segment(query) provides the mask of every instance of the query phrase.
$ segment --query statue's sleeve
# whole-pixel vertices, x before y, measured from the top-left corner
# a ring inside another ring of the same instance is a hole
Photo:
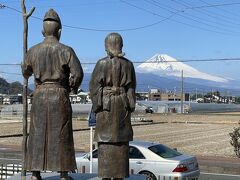
[[[90,97],[92,101],[93,111],[96,113],[100,111],[101,111],[102,107],[102,99],[103,93],[102,76],[103,70],[100,62],[98,62],[95,67],[92,74],[89,85],[90,95]]]
[[[30,60],[31,58],[31,54],[29,51],[26,55],[26,57],[23,62],[24,63],[21,63],[22,74],[24,77],[24,78],[28,79],[33,73],[32,65]]]
[[[128,83],[127,95],[129,102],[130,110],[132,113],[135,109],[136,99],[135,93],[136,87],[136,78],[135,71],[134,67],[132,63],[130,63],[130,75],[131,79],[129,85]]]
[[[70,71],[70,75],[69,84],[71,89],[74,94],[77,94],[78,89],[82,81],[83,77],[84,76],[82,67],[80,62],[73,49],[71,49],[70,52],[70,56],[69,63],[68,63]]]

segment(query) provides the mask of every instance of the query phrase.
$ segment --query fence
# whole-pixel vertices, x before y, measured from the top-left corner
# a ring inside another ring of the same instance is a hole
[[[21,164],[9,164],[5,165],[1,164],[0,169],[0,179],[3,180],[8,178],[16,174],[21,172],[22,167]]]
[[[186,178],[180,177],[168,176],[164,176],[160,175],[157,177],[157,180],[198,180],[198,177],[184,177]],[[81,166],[80,169],[79,168],[77,172],[82,173],[86,173],[86,168],[85,166]],[[147,176],[146,174],[146,180],[151,180],[156,179],[151,176]],[[130,172],[130,174],[134,174],[134,169],[131,169]]]
[[[4,180],[12,176],[21,172],[22,168],[21,164],[11,164],[3,165],[3,163],[0,167],[0,180]],[[158,175],[157,180],[183,180],[183,178],[181,177],[165,176],[159,176]],[[81,173],[86,173],[86,170],[85,166],[82,166],[80,170],[80,171],[77,172]],[[199,178],[184,178],[184,180],[196,180]],[[134,174],[134,170],[132,168],[130,171],[130,174]],[[149,179],[148,177],[147,179]]]
[[[186,177],[186,178],[179,177],[165,176],[158,176],[158,179],[156,180],[198,180],[198,178],[190,178]]]

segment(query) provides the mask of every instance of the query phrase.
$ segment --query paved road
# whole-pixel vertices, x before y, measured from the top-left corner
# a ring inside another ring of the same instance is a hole
[[[240,180],[240,175],[223,174],[207,173],[201,173],[199,180]]]

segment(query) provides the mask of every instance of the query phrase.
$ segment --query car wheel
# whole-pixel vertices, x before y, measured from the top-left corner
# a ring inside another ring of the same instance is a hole
[[[146,171],[142,171],[144,172],[139,173],[146,176],[146,180],[157,180],[154,174],[150,172]]]

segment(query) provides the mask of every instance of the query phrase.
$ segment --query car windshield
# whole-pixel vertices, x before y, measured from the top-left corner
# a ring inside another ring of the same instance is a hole
[[[178,152],[175,150],[169,148],[163,145],[159,144],[157,145],[155,145],[148,148],[150,150],[156,154],[163,158],[171,158],[182,155],[182,154]]]

